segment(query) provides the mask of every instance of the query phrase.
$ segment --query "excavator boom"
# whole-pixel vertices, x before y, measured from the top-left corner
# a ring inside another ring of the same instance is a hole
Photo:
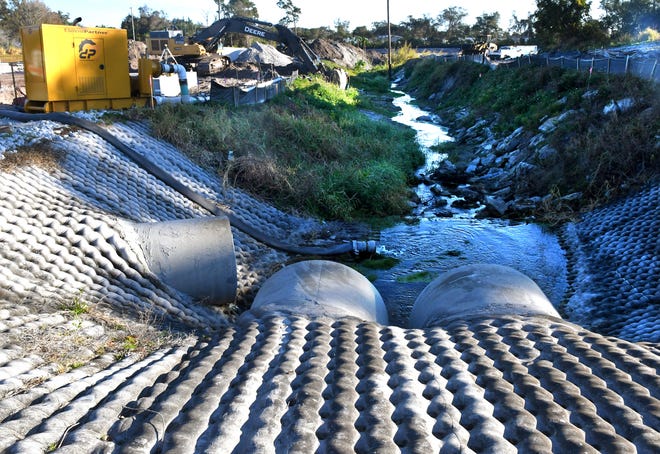
[[[182,35],[176,34],[177,42],[169,40],[169,49],[174,56],[195,67],[200,75],[206,75],[227,67],[230,62],[228,57],[217,54],[219,44],[222,38],[229,33],[237,33],[253,36],[278,43],[278,48],[297,62],[300,72],[310,74],[319,73],[340,86],[345,87],[347,82],[345,71],[338,69],[330,71],[325,68],[319,58],[305,41],[285,26],[262,21],[256,19],[235,16],[221,19],[208,26],[199,30],[182,45]],[[158,42],[155,37],[168,37],[173,34],[170,30],[166,36],[164,32],[151,32],[150,43],[148,47],[152,55],[159,55],[165,45],[163,41]]]
[[[191,43],[201,44],[209,53],[216,52],[220,41],[227,33],[239,33],[253,36],[263,39],[276,42],[285,47],[285,52],[300,62],[302,72],[313,73],[324,71],[321,60],[303,40],[285,26],[266,22],[255,19],[235,16],[235,17],[220,19],[209,26],[200,30],[190,39]]]

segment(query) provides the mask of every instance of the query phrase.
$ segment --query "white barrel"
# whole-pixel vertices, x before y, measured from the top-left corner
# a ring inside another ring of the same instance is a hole
[[[142,251],[149,270],[170,286],[203,302],[218,305],[235,302],[237,287],[237,273],[233,239],[229,219],[225,216],[218,216],[161,222],[132,224],[135,234],[134,239]]]
[[[420,294],[416,300],[410,316],[409,327],[416,328],[441,326],[448,321],[480,315],[488,316],[495,315],[539,315],[561,317],[552,304],[534,281],[522,273],[512,268],[494,264],[474,264],[460,267],[442,274],[429,284]]]
[[[352,317],[385,325],[388,323],[387,310],[380,294],[367,278],[346,265],[326,260],[309,260],[287,266],[270,277],[259,290],[250,310],[257,316],[272,312],[282,312],[313,317],[322,316],[338,319]]]

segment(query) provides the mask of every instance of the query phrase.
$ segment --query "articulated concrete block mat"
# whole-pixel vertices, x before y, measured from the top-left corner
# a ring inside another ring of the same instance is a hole
[[[10,247],[0,252],[0,260],[6,261],[0,285],[10,285],[18,298],[30,291],[40,297],[55,293],[62,298],[83,288],[99,298],[106,297],[99,288],[114,289],[105,282],[94,284],[97,273],[110,273],[114,267],[130,278],[135,272],[144,274],[149,284],[141,282],[130,286],[130,292],[141,292],[144,284],[150,296],[154,286],[160,286],[137,256],[141,255],[123,240],[127,220],[135,223],[160,222],[208,217],[208,213],[148,173],[96,135],[47,121],[23,123],[2,120],[11,132],[0,141],[7,154],[39,137],[35,149],[52,150],[61,159],[55,167],[46,170],[28,163],[0,174],[2,228]],[[224,186],[218,177],[194,164],[172,146],[151,137],[146,127],[138,123],[122,124],[116,123],[106,128],[127,145],[148,158],[193,190],[224,207],[245,222],[274,238],[286,239],[294,243],[322,228],[316,221],[290,216],[254,199],[237,189]],[[237,271],[237,304],[245,306],[250,303],[259,284],[287,259],[287,255],[273,250],[232,227]],[[121,266],[112,261],[96,264],[94,257],[88,257],[101,239],[111,239],[108,251],[97,252],[100,257],[129,254],[122,259],[130,261]],[[168,294],[168,304],[177,308],[166,310],[173,313],[199,310],[195,305],[187,309],[175,307],[190,299],[171,289],[160,288]],[[46,281],[25,274],[43,273],[47,263],[66,270],[54,278],[58,283],[50,284],[53,273],[45,272]],[[214,315],[201,308],[198,322],[213,324]],[[127,305],[143,305],[146,298],[135,301],[122,297],[113,300],[125,301]],[[117,273],[113,271],[111,283],[116,286]],[[77,263],[74,259],[88,264],[88,269]],[[84,250],[75,250],[84,244]]]
[[[639,193],[584,215],[580,222],[568,224],[562,231],[568,260],[571,289],[563,306],[564,313],[573,321],[606,335],[611,335],[634,341],[660,342],[660,185],[655,185],[647,188]]]
[[[422,330],[395,328],[349,319],[339,321],[288,316],[255,318],[247,312],[237,324],[191,346],[160,350],[141,361],[123,360],[75,380],[48,379],[25,394],[0,400],[0,447],[12,453],[33,453],[57,446],[64,452],[305,452],[650,452],[660,451],[659,355],[644,346],[602,336],[557,319],[524,316],[482,317],[457,321],[444,328]]]
[[[428,329],[406,329],[355,320],[245,313],[231,326],[222,311],[205,306],[160,280],[148,267],[143,253],[128,240],[128,223],[161,222],[208,217],[208,213],[143,170],[93,134],[47,122],[16,123],[3,120],[0,141],[4,154],[23,144],[51,149],[63,158],[53,169],[29,163],[0,173],[0,452],[33,453],[59,448],[61,452],[117,451],[128,452],[441,452],[660,452],[660,358],[657,344],[637,344],[603,335],[555,318],[483,315]],[[637,340],[658,340],[658,187],[594,213],[565,229],[563,239],[571,253],[572,291],[563,310],[582,322],[609,333]],[[320,227],[316,222],[288,216],[233,189],[181,156],[177,149],[152,138],[143,124],[113,124],[107,128],[200,194],[222,205],[269,235],[295,243]],[[232,228],[237,270],[237,301],[248,302],[258,287],[290,258]],[[108,331],[122,315],[126,335],[142,317],[190,334],[191,342],[170,342],[143,357],[133,352],[132,335],[116,339]],[[70,340],[71,357],[61,362],[32,347],[42,333]],[[88,305],[98,316],[96,323],[74,313]],[[119,341],[128,345],[117,355]],[[113,320],[100,309],[112,310]]]

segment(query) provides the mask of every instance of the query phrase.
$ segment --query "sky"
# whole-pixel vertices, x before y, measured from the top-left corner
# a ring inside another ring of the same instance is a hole
[[[142,0],[55,0],[42,0],[51,10],[68,13],[70,18],[83,17],[82,26],[100,26],[119,27],[124,18],[132,13],[138,15],[138,8],[146,4],[151,10],[163,11],[168,19],[183,18],[206,24],[212,23],[216,18],[217,5],[213,0],[161,0],[157,2]],[[470,25],[474,23],[475,18],[485,13],[499,12],[501,17],[500,26],[505,29],[509,27],[513,12],[519,18],[524,18],[536,9],[536,0],[492,0],[488,2],[481,0],[451,0],[447,1],[427,0],[389,0],[390,18],[391,23],[397,24],[406,20],[409,16],[420,18],[426,15],[435,19],[441,11],[452,6],[461,6],[469,13],[464,22]],[[348,21],[350,30],[362,25],[369,27],[375,22],[387,21],[387,0],[294,0],[294,4],[302,10],[298,26],[306,28],[325,26],[333,28],[337,20]],[[284,15],[283,11],[276,6],[277,0],[252,0],[257,7],[261,20],[268,22],[278,22]]]

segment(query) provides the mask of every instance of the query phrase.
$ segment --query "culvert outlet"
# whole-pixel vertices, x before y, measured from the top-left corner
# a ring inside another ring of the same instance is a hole
[[[460,267],[442,274],[429,284],[416,299],[411,313],[409,326],[413,328],[440,326],[452,320],[480,315],[486,316],[495,315],[538,315],[560,317],[553,305],[534,281],[522,273],[510,267],[492,264],[474,264]]]
[[[224,216],[211,217],[161,222],[131,224],[135,234],[134,240],[142,251],[149,269],[165,283],[178,290],[206,303],[218,305],[234,302],[237,290],[237,272],[233,238],[228,218]]]
[[[283,268],[268,279],[259,290],[251,307],[251,312],[258,316],[272,312],[281,312],[312,317],[324,316],[336,319],[351,317],[384,325],[388,324],[387,310],[380,294],[367,278],[346,265],[326,260],[310,260],[296,263]]]

